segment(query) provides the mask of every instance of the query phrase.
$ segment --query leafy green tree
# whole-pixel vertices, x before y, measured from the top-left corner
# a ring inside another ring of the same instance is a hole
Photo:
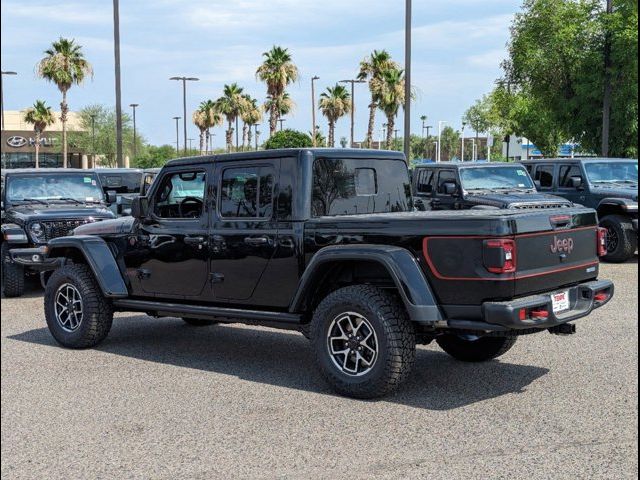
[[[460,132],[457,131],[450,126],[446,126],[442,131],[441,138],[441,153],[443,161],[448,161],[452,160],[457,156],[458,150],[461,145],[461,137]]]
[[[139,156],[134,159],[132,165],[137,168],[160,168],[168,161],[176,157],[176,151],[174,146],[168,145],[156,146],[148,145],[143,150]]]
[[[328,144],[330,148],[335,147],[335,130],[337,121],[352,111],[352,101],[351,96],[346,87],[337,84],[333,87],[326,88],[328,90],[320,95],[319,107],[323,115],[327,118],[329,130],[328,139]]]
[[[491,108],[490,97],[485,96],[478,100],[465,113],[462,120],[467,125],[475,132],[476,145],[480,148],[479,134],[482,132],[488,132],[492,125]]]
[[[286,92],[286,88],[292,83],[297,81],[299,74],[297,66],[293,63],[291,53],[286,49],[275,45],[270,51],[263,53],[264,61],[257,70],[256,75],[258,79],[266,84],[267,88],[267,97],[271,99],[269,111],[269,118],[270,134],[273,135],[277,132],[277,123],[281,116],[278,106]]]
[[[305,133],[289,129],[275,133],[264,145],[265,150],[283,149],[290,148],[311,148],[313,144],[311,137]]]
[[[69,108],[67,101],[67,93],[72,85],[80,85],[86,77],[92,75],[93,71],[91,65],[85,58],[80,45],[76,44],[74,40],[65,39],[61,37],[58,41],[53,42],[50,48],[45,51],[45,57],[41,59],[36,68],[38,76],[56,85],[62,94],[61,108],[62,138],[62,144],[63,168],[68,167],[68,149],[67,126]]]
[[[512,27],[512,37],[509,48],[511,57],[504,65],[506,76],[512,89],[532,98],[531,109],[527,110],[525,115],[527,136],[540,145],[554,136],[549,130],[557,129],[567,134],[564,140],[575,139],[586,151],[597,152],[601,150],[603,127],[603,99],[606,85],[610,79],[611,91],[610,154],[616,156],[637,156],[638,140],[638,1],[613,0],[613,13],[606,13],[605,3],[597,0],[524,0],[523,13],[517,14]],[[605,68],[605,52],[609,57],[609,67]],[[523,113],[518,105],[515,110]]]
[[[35,136],[35,169],[39,168],[39,155],[41,139],[41,136],[45,129],[55,123],[55,119],[52,109],[43,101],[37,100],[31,108],[27,109],[23,116],[25,123],[33,125]]]

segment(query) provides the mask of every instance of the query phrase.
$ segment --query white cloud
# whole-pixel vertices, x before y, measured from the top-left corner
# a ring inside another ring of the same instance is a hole
[[[105,25],[112,23],[113,15],[109,1],[108,7],[102,6],[96,8],[93,4],[90,9],[85,3],[72,3],[66,2],[62,3],[54,2],[39,3],[27,2],[2,2],[6,5],[4,14],[22,18],[31,19],[35,16],[43,18],[52,23],[75,23],[85,25]]]

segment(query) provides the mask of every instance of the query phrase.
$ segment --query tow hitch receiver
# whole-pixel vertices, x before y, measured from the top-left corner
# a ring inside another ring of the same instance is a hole
[[[551,334],[564,336],[571,335],[575,334],[577,330],[575,324],[566,323],[547,329]]]

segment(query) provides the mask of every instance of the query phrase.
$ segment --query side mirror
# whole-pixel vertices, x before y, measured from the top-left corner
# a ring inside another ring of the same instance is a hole
[[[113,190],[108,190],[106,193],[106,204],[111,205],[117,202],[117,192]]]
[[[137,219],[143,219],[147,217],[148,211],[148,198],[140,196],[133,199],[131,206],[131,211],[130,215]]]
[[[446,182],[442,184],[442,190],[444,194],[448,195],[452,195],[456,194],[458,190],[458,185],[454,182]]]
[[[572,187],[576,189],[581,189],[583,185],[583,181],[582,177],[578,176],[573,176],[575,177],[571,177],[570,182]]]

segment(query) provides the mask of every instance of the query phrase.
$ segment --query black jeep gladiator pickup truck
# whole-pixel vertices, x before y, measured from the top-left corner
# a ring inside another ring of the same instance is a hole
[[[549,209],[569,207],[573,206],[572,202],[561,197],[539,192],[525,167],[518,164],[494,163],[442,162],[417,166],[413,173],[413,184],[416,207],[420,210],[504,209]]]
[[[156,317],[181,317],[188,325],[237,322],[300,330],[311,339],[320,371],[338,393],[359,398],[372,398],[389,393],[406,379],[414,362],[416,343],[437,342],[446,352],[463,361],[485,361],[507,353],[520,335],[548,331],[555,334],[574,334],[573,322],[609,302],[615,290],[611,281],[598,280],[599,260],[605,239],[598,229],[595,210],[580,207],[538,211],[501,210],[413,212],[408,170],[401,153],[360,150],[303,149],[269,151],[175,160],[165,165],[146,197],[134,199],[132,217],[78,227],[72,236],[52,240],[46,247],[13,252],[13,260],[51,272],[44,299],[47,324],[54,338],[65,347],[89,348],[106,339],[115,311],[143,312]]]
[[[70,235],[76,226],[116,217],[108,208],[111,203],[115,202],[115,194],[109,191],[103,193],[99,179],[95,173],[86,170],[64,169],[10,169],[1,171],[2,185],[1,197],[2,201],[1,215],[2,281],[3,291],[6,297],[19,297],[24,293],[25,276],[37,272],[11,261],[10,253],[11,249],[41,246],[53,238]]]

